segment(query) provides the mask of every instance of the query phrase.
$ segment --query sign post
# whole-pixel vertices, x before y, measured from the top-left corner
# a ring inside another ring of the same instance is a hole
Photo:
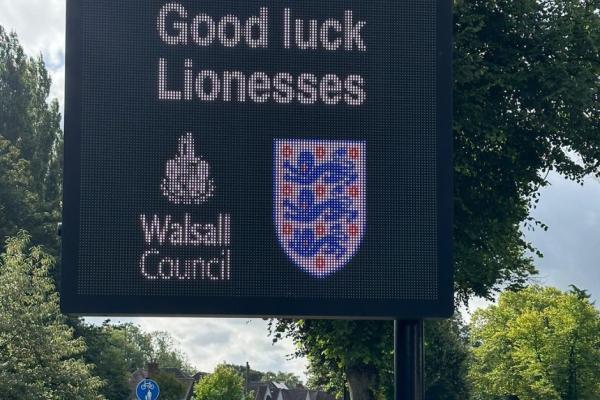
[[[395,363],[394,367],[395,375],[395,395],[397,400],[423,400],[424,396],[424,371],[423,350],[424,340],[422,320],[394,320],[394,355]]]
[[[146,378],[140,381],[136,387],[136,396],[138,400],[155,400],[159,398],[160,393],[160,389],[158,384],[154,380]]]

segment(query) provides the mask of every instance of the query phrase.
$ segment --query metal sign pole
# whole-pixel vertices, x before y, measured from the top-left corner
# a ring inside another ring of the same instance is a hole
[[[424,400],[424,392],[423,377],[424,373],[423,352],[424,335],[423,334],[423,320],[394,320],[394,329],[395,389],[395,400]]]

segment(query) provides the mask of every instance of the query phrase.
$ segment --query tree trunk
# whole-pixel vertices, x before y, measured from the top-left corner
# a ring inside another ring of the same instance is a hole
[[[346,377],[348,382],[350,394],[350,400],[375,400],[377,372],[373,367],[363,366],[359,367],[349,368],[346,371]]]

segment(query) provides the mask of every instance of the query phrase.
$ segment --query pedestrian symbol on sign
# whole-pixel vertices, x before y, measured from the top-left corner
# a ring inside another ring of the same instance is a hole
[[[138,384],[136,390],[137,400],[155,400],[159,398],[160,390],[158,384],[154,381],[150,379],[142,379]]]

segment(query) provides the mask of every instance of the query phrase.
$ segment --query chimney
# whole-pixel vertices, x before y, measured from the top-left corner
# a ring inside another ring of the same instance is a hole
[[[150,378],[155,377],[158,373],[158,363],[155,361],[149,361],[147,365],[147,374],[148,378]]]
[[[244,394],[246,395],[248,394],[249,386],[249,375],[250,369],[249,362],[246,362],[245,377]]]

